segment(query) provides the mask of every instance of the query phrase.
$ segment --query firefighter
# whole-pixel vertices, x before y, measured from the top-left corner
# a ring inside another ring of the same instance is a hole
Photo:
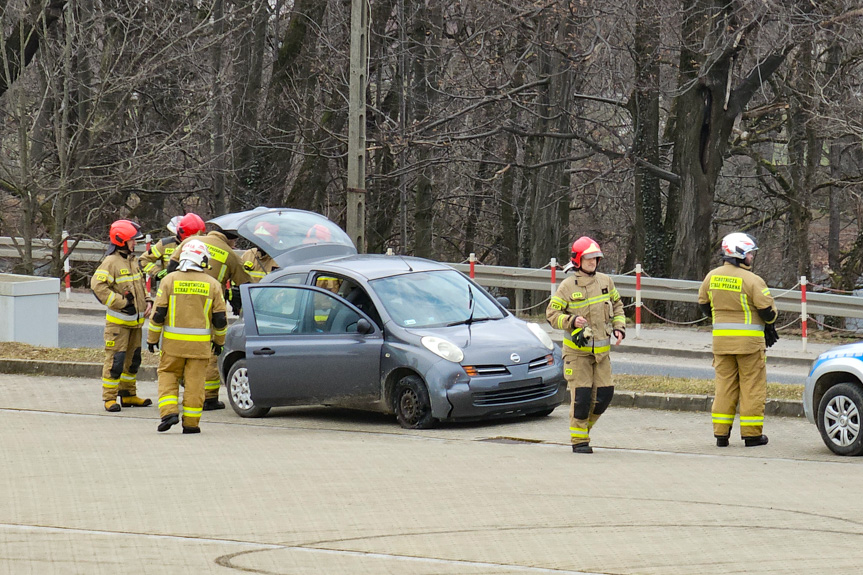
[[[91,279],[91,289],[99,301],[107,307],[104,337],[105,343],[105,358],[102,374],[102,398],[106,411],[117,412],[123,407],[142,407],[152,405],[152,400],[136,396],[136,379],[141,360],[142,325],[151,308],[151,301],[146,293],[145,281],[134,254],[135,242],[143,237],[137,224],[128,220],[118,220],[111,224],[109,231],[110,243],[106,255]]]
[[[250,277],[252,283],[258,283],[268,274],[279,267],[272,258],[263,248],[258,247],[254,247],[244,252],[242,257],[243,263],[243,267]],[[261,237],[261,241],[266,244],[277,244],[278,240],[278,225],[267,222],[259,222],[253,232],[254,235]]]
[[[712,422],[717,447],[728,447],[732,427],[739,402],[741,436],[746,446],[767,445],[768,439],[763,433],[764,411],[766,396],[766,349],[778,340],[774,324],[778,314],[769,290],[763,279],[751,271],[757,246],[753,237],[743,233],[732,233],[723,238],[721,248],[723,265],[709,272],[700,287],[698,301],[703,312],[712,318],[713,347],[715,375],[715,397],[712,409]]]
[[[546,315],[551,327],[564,330],[563,353],[565,367],[564,372],[571,395],[570,430],[573,453],[593,453],[590,443],[590,430],[610,404],[614,391],[611,374],[610,353],[611,336],[616,339],[615,345],[619,345],[625,337],[625,319],[622,301],[610,277],[596,271],[603,254],[597,242],[588,237],[582,237],[573,242],[571,258],[574,272],[563,281],[547,306]]]
[[[205,235],[188,238],[181,243],[179,249],[187,242],[193,239],[200,241],[207,246],[208,254],[208,267],[203,271],[218,281],[222,289],[222,295],[230,303],[235,315],[238,315],[241,308],[238,286],[251,281],[239,257],[233,250],[239,236],[234,233],[214,225],[214,229]],[[224,409],[226,404],[218,399],[220,384],[220,379],[217,362],[217,356],[212,356],[208,362],[205,384],[206,397],[203,406],[204,411]],[[174,251],[169,266],[169,273],[178,267],[179,261],[179,251]],[[230,291],[226,298],[225,285],[230,281],[236,287]]]
[[[168,264],[175,249],[186,238],[203,233],[205,229],[204,221],[197,214],[189,213],[183,216],[174,216],[166,227],[174,235],[161,239],[140,257],[139,264],[146,275],[161,280],[168,272]]]
[[[182,433],[200,433],[199,423],[205,399],[205,380],[208,364],[211,358],[220,354],[224,344],[227,327],[226,307],[221,286],[216,280],[205,273],[208,261],[207,246],[200,241],[193,239],[183,244],[179,257],[178,270],[167,275],[159,287],[154,312],[149,323],[147,343],[149,352],[156,353],[161,339],[161,347],[158,375],[159,408],[161,420],[156,429],[160,432],[166,431],[179,422],[178,396],[180,378],[184,380]]]

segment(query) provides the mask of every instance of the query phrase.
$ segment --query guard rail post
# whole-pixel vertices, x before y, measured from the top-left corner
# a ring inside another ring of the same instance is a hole
[[[71,285],[71,266],[68,245],[68,232],[64,230],[62,233],[62,246],[64,257],[64,277],[66,301],[70,301]]]
[[[807,325],[808,319],[806,297],[806,290],[807,280],[806,276],[801,276],[800,280],[801,290],[801,319],[802,333],[801,331],[802,339],[802,351],[805,352],[806,350],[808,335]]]
[[[640,263],[635,266],[636,273],[635,296],[635,338],[640,340],[641,324],[641,309],[642,305],[641,296],[641,281],[642,267]]]
[[[472,279],[476,278],[475,277],[475,266],[476,258],[475,253],[471,252],[469,255],[469,263],[470,267],[469,276]]]
[[[149,296],[151,293],[151,276],[148,274],[146,274],[146,292]],[[146,243],[145,247],[147,252],[149,252],[151,245],[152,238],[151,234],[146,234],[145,241]]]

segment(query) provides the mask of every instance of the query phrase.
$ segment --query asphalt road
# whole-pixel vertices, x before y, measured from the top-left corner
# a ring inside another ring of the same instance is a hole
[[[0,573],[83,574],[263,573],[272,575],[351,574],[447,575],[596,574],[615,575],[858,574],[863,560],[863,498],[858,497],[863,458],[837,458],[826,449],[813,425],[796,418],[771,418],[765,423],[770,445],[746,449],[735,435],[729,448],[715,448],[708,414],[611,408],[592,430],[594,455],[572,455],[568,445],[568,410],[560,408],[547,418],[451,425],[424,431],[401,430],[391,416],[318,408],[275,409],[264,419],[241,419],[229,410],[204,413],[200,435],[156,432],[157,408],[128,409],[110,415],[101,408],[99,380],[0,375]],[[155,383],[141,382],[140,394],[155,398]]]
[[[708,360],[698,359],[674,358],[672,362],[666,358],[621,352],[613,355],[612,363],[614,373],[634,375],[648,375],[700,379],[713,379],[715,373]],[[103,346],[104,319],[98,317],[82,316],[61,316],[59,328],[59,347],[84,347],[99,348]],[[809,369],[799,367],[790,367],[786,365],[768,365],[768,381],[772,383],[791,384],[804,384]]]

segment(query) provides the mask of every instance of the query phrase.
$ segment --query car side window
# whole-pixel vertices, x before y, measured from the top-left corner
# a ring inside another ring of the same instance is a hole
[[[301,285],[305,283],[308,276],[308,273],[292,273],[281,276],[277,279],[271,282],[275,284],[286,285]]]
[[[309,327],[303,330],[303,333],[331,334],[355,333],[357,329],[357,323],[361,317],[357,312],[328,294],[315,292],[311,299],[314,309],[314,321],[304,324]]]
[[[250,292],[257,330],[260,335],[283,335],[300,332],[306,306],[305,301],[310,300],[310,294],[307,290],[271,285],[251,288]]]

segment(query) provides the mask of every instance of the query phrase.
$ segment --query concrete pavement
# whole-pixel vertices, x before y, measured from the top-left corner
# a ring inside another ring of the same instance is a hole
[[[728,449],[714,448],[709,417],[699,414],[612,408],[593,431],[594,456],[573,455],[568,448],[567,413],[562,407],[546,418],[446,426],[428,431],[403,431],[391,417],[329,409],[276,409],[266,419],[242,420],[229,410],[205,413],[199,436],[155,432],[159,412],[152,406],[109,415],[101,408],[99,379],[52,378],[0,375],[0,574],[234,573],[301,574],[496,574],[553,573],[652,574],[809,573],[857,574],[863,561],[863,498],[858,497],[862,459],[836,458],[823,445],[814,426],[794,418],[768,419],[765,431],[772,439],[766,447],[745,448],[737,438]],[[142,382],[141,394],[155,397],[155,384]]]

